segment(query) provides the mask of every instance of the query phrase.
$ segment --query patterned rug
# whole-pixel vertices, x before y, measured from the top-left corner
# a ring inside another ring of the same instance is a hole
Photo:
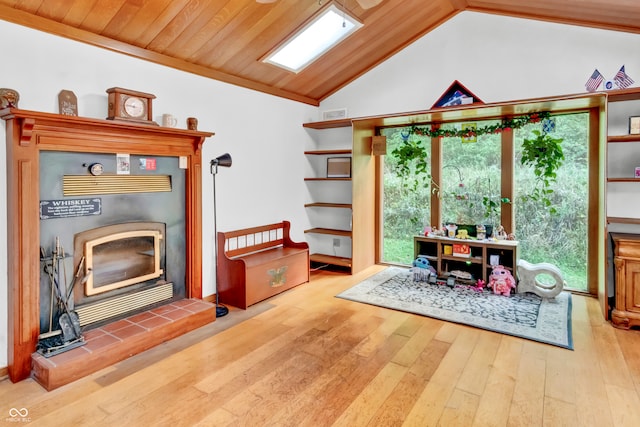
[[[341,293],[337,297],[349,300],[417,314],[480,328],[553,345],[573,350],[571,322],[571,294],[564,291],[553,299],[544,299],[532,293],[517,294],[507,297],[493,294],[490,290],[478,291],[466,285],[458,285],[452,288],[448,286],[431,284],[424,282],[414,282],[410,270],[404,268],[390,267]]]

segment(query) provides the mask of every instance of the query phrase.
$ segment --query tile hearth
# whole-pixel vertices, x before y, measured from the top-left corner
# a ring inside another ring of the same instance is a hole
[[[169,303],[88,331],[83,333],[86,342],[84,345],[48,358],[38,353],[32,353],[32,377],[48,391],[54,389],[146,350],[168,340],[205,325],[215,320],[215,304],[197,299],[185,299]]]

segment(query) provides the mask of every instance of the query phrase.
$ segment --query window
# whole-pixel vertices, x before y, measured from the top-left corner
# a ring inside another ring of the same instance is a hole
[[[430,224],[430,181],[420,179],[408,181],[404,181],[396,175],[395,170],[397,165],[393,155],[381,156],[384,162],[383,211],[384,220],[382,222],[383,241],[382,260],[385,262],[401,264],[410,264],[413,259],[413,236],[422,231],[424,227]],[[422,176],[430,176],[432,166],[428,160],[430,151],[430,138],[410,135],[408,127],[381,129],[381,135],[387,136],[387,153],[390,153],[406,141],[418,149],[423,148],[428,161],[421,165],[412,165],[413,170],[424,167],[425,174]]]
[[[552,201],[558,212],[551,216],[541,205],[530,201],[515,204],[516,237],[519,242],[519,257],[533,263],[552,262],[560,269],[569,288],[588,291],[587,274],[588,217],[589,167],[588,149],[589,145],[589,118],[587,113],[555,116],[556,127],[553,136],[563,138],[562,146],[565,159],[562,166],[557,172],[558,178],[553,188]],[[518,201],[520,195],[528,193],[533,183],[532,172],[515,164],[515,200]],[[523,138],[529,137],[532,124],[515,132],[516,158],[519,162]]]
[[[409,127],[380,128],[380,134],[387,136],[388,150],[384,157],[382,242],[381,261],[389,263],[410,265],[413,260],[413,236],[422,232],[426,226],[439,226],[450,222],[472,226],[482,224],[495,227],[505,220],[513,226],[506,232],[514,232],[518,243],[518,257],[533,263],[552,262],[561,270],[569,288],[592,292],[588,283],[587,253],[589,239],[589,187],[597,184],[589,174],[590,163],[599,161],[589,158],[589,113],[573,113],[554,117],[555,125],[552,136],[563,139],[562,145],[565,159],[557,174],[557,180],[551,197],[557,213],[552,215],[539,201],[522,200],[521,195],[530,194],[535,178],[532,171],[520,165],[522,140],[532,136],[531,130],[542,128],[540,123],[529,124],[513,133],[515,155],[510,159],[503,159],[502,135],[498,133],[481,135],[474,141],[464,141],[459,137],[441,137],[440,150],[433,150],[431,137],[412,134]],[[392,151],[403,146],[412,153],[421,152],[426,164],[412,163],[410,173],[402,180],[397,173],[398,162]],[[500,211],[503,188],[502,179],[509,179],[511,169],[514,173],[505,187],[514,189],[511,201],[514,214]],[[439,187],[432,179],[432,166],[441,164]],[[460,129],[466,123],[444,123],[441,129]],[[476,121],[476,127],[490,127],[499,121]],[[441,224],[430,224],[437,217],[441,218]],[[434,191],[438,196],[438,204],[431,198]],[[415,174],[420,167],[427,173]],[[433,158],[439,152],[442,159]]]
[[[439,192],[442,202],[442,220],[446,223],[450,223],[473,225],[482,224],[490,226],[500,222],[501,176],[501,143],[499,134],[485,134],[466,141],[457,137],[447,137],[442,139],[442,187]],[[477,127],[484,127],[497,123],[488,121],[477,122]],[[442,126],[446,127],[460,128],[460,123]]]
[[[360,28],[362,24],[349,15],[332,4],[274,51],[264,61],[296,73],[300,71],[305,67],[334,46]]]

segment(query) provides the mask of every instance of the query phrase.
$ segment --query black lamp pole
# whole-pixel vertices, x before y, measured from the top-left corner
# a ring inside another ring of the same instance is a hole
[[[218,282],[219,278],[218,269],[218,256],[217,219],[216,196],[216,180],[215,178],[218,171],[218,167],[230,167],[232,164],[232,157],[227,153],[226,153],[212,160],[210,164],[210,169],[213,179],[213,212],[214,216],[213,220],[214,250],[214,259],[216,274],[215,272],[216,278],[215,288],[216,294],[215,300],[216,310],[216,317],[222,317],[228,314],[229,311],[227,307],[218,304]]]

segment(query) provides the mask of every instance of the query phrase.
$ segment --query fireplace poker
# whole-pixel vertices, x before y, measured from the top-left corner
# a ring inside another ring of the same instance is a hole
[[[40,247],[41,259],[43,263],[43,268],[45,273],[49,276],[50,288],[50,302],[49,325],[49,330],[47,333],[43,333],[39,335],[39,339],[43,339],[58,335],[62,332],[58,330],[53,331],[53,313],[54,301],[53,276],[52,272],[47,263],[45,252],[43,247]]]
[[[66,298],[68,302],[72,296],[73,290],[83,268],[85,260],[85,256],[82,256],[79,263],[75,274],[67,293],[67,294]],[[82,283],[85,283],[88,278],[88,274],[83,278]]]
[[[64,284],[64,288],[61,289],[61,294],[66,296],[68,291],[68,284],[66,262],[66,255],[63,247],[61,246],[60,245],[62,265]],[[68,296],[65,300],[65,302],[68,307]]]

